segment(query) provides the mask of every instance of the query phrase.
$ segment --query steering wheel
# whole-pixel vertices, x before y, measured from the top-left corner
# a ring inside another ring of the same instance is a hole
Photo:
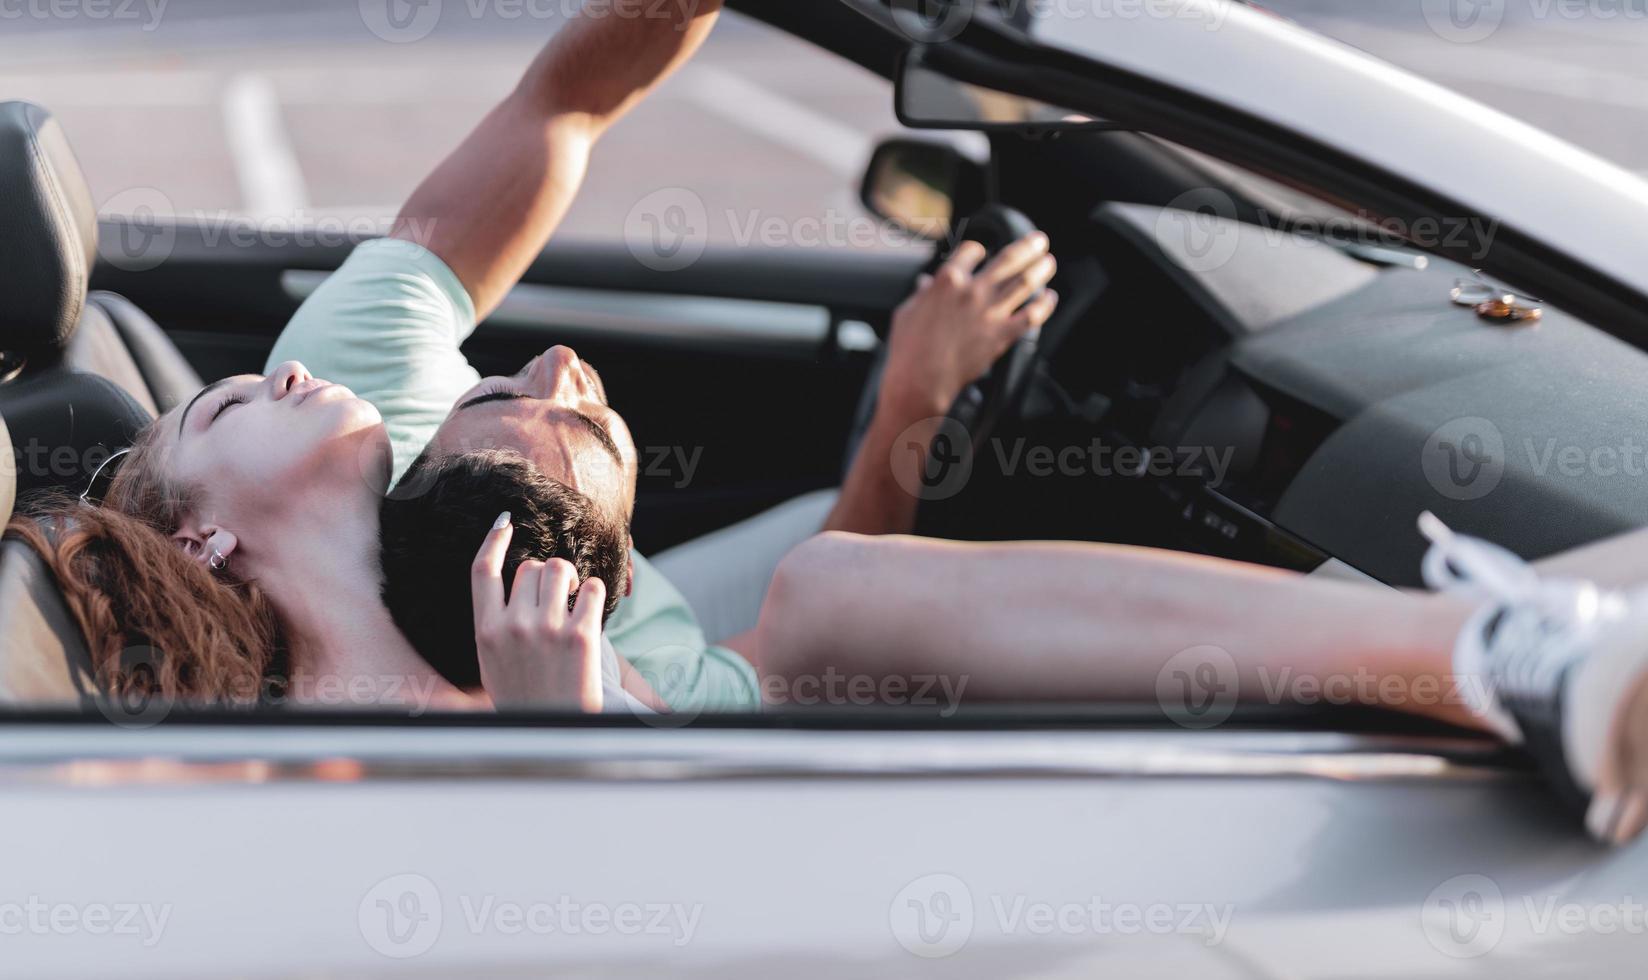
[[[968,385],[953,403],[931,449],[935,452],[954,452],[955,446],[939,444],[941,440],[967,439],[975,452],[983,445],[1023,389],[1038,354],[1039,329],[1030,331],[1005,352],[984,376]],[[961,221],[952,239],[956,242],[974,240],[986,248],[985,265],[1008,245],[1038,230],[1032,221],[1019,210],[997,204],[988,204]],[[886,366],[888,346],[884,343],[877,353],[858,403],[843,469],[850,468],[875,412],[881,380]],[[930,275],[948,258],[953,249],[940,246],[922,272]]]

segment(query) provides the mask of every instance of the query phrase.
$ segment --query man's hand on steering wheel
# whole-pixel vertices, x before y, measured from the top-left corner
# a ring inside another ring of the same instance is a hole
[[[1057,270],[1046,235],[1036,231],[1006,246],[981,269],[988,250],[975,240],[962,243],[931,277],[923,276],[913,294],[894,313],[876,405],[859,440],[838,501],[826,523],[826,529],[868,533],[907,533],[913,528],[919,495],[912,491],[941,422],[967,386],[985,374],[1015,343],[1047,321],[1059,303],[1057,293],[1045,287]]]
[[[932,276],[922,276],[913,294],[893,313],[887,363],[879,396],[879,412],[892,412],[908,421],[946,413],[965,387],[983,375],[1021,337],[1045,323],[1057,307],[1058,294],[1046,287],[1058,268],[1045,234],[1037,231],[1009,245],[981,269],[987,249],[973,240],[962,243]]]

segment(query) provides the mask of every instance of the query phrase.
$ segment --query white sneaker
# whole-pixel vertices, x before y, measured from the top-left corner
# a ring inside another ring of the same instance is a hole
[[[1484,604],[1462,629],[1454,651],[1454,670],[1461,680],[1472,710],[1507,740],[1524,746],[1559,789],[1586,804],[1586,826],[1596,838],[1616,844],[1630,840],[1648,824],[1648,591],[1618,592],[1581,580],[1545,580],[1516,555],[1489,542],[1455,534],[1429,512],[1420,516],[1420,530],[1432,543],[1421,568],[1430,587],[1478,599]]]

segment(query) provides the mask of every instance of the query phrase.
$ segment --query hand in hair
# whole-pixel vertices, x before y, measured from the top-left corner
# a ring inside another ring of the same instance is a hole
[[[601,658],[601,625],[607,590],[599,577],[591,577],[580,586],[573,564],[557,557],[547,562],[530,560],[520,563],[507,596],[502,575],[513,527],[504,514],[485,537],[471,568],[475,634],[482,685],[497,707],[568,707],[590,712],[602,711]],[[568,611],[569,599],[576,590],[576,604]]]
[[[380,538],[384,601],[396,624],[420,655],[452,684],[469,691],[481,685],[472,613],[470,568],[478,542],[487,536],[493,517],[503,510],[512,513],[511,536],[503,565],[504,582],[513,581],[518,566],[527,561],[568,560],[577,571],[578,580],[601,577],[607,595],[606,614],[610,617],[627,582],[628,536],[623,525],[604,519],[590,498],[544,476],[520,453],[491,450],[421,458],[380,506]]]

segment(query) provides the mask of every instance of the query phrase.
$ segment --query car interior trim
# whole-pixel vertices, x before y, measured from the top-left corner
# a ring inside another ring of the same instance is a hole
[[[664,294],[625,293],[524,283],[515,286],[486,322],[486,329],[555,330],[558,336],[590,335],[697,345],[719,343],[754,344],[764,346],[795,346],[812,352],[829,337],[831,313],[823,307],[767,301]],[[296,300],[307,299],[327,277],[328,273],[306,270],[287,270],[282,277],[283,288]]]
[[[1522,777],[1520,770],[1503,766],[1504,754],[1494,743],[1469,739],[1284,732],[806,732],[768,731],[758,740],[737,732],[683,729],[339,728],[318,724],[283,730],[279,738],[255,727],[113,729],[41,725],[14,729],[0,750],[0,780],[84,784],[325,778],[342,770],[378,779],[469,778],[640,780],[687,780],[724,778],[1062,776],[1090,778],[1311,778],[1360,781]]]

